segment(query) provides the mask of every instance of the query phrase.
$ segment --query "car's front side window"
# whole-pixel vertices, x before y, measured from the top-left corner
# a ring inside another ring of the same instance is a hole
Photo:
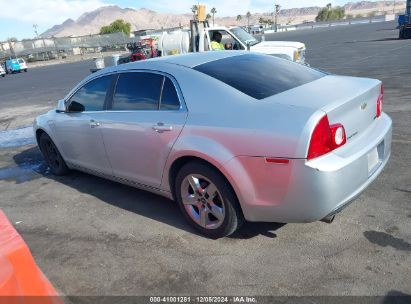
[[[120,73],[113,98],[112,110],[117,111],[151,110],[158,110],[162,85],[164,76],[159,74],[143,72]]]
[[[77,109],[82,109],[76,111],[100,111],[104,110],[104,104],[107,92],[111,82],[112,76],[104,76],[91,81],[86,84],[80,89],[70,98],[69,105],[69,109],[70,111],[70,106]]]

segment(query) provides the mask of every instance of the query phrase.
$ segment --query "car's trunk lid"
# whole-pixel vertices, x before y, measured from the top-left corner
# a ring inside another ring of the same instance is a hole
[[[375,119],[377,103],[381,88],[381,82],[373,79],[328,75],[317,80],[276,95],[267,99],[270,101],[288,105],[309,108],[314,111],[321,110],[327,114],[330,124],[340,123],[344,126],[348,140],[368,128]]]

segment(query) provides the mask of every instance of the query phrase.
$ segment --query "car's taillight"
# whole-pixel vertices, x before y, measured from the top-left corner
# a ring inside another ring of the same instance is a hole
[[[376,118],[380,117],[382,112],[382,108],[384,97],[384,87],[382,83],[381,85],[381,89],[377,102],[376,114]]]
[[[332,134],[332,146],[333,150],[345,144],[346,142],[346,137],[345,130],[342,124],[334,124],[330,126],[330,127]]]
[[[340,147],[346,143],[346,137],[345,130],[342,124],[336,124],[330,125],[328,119],[327,115],[324,115],[317,124],[312,134],[311,138],[308,152],[307,157],[308,160],[318,157],[327,153],[339,147]]]

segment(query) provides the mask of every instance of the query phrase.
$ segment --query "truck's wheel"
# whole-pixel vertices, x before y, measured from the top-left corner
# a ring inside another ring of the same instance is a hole
[[[210,166],[201,162],[196,161],[188,163],[181,168],[177,175],[175,182],[175,190],[176,198],[183,213],[188,222],[204,235],[211,238],[219,238],[230,235],[240,227],[244,223],[244,218],[236,196],[231,187],[221,174]]]
[[[70,171],[60,153],[55,145],[49,136],[45,132],[40,136],[39,145],[40,149],[45,159],[53,174],[60,176],[61,175],[67,175]]]
[[[403,28],[400,28],[399,33],[399,39],[404,39],[405,37],[404,36],[404,32]]]

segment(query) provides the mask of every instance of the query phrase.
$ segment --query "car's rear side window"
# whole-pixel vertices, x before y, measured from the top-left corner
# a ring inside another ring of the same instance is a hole
[[[161,90],[164,76],[156,73],[137,72],[131,72],[127,73],[123,73],[119,75],[113,100],[112,110],[126,111],[141,110],[158,110]]]
[[[318,79],[326,75],[321,72],[299,64],[272,56],[253,54],[250,53],[226,58],[210,62],[194,67],[195,70],[199,71],[219,80],[256,99],[263,99],[268,97],[291,89]]]
[[[172,81],[167,77],[165,77],[164,82],[162,93],[160,108],[162,110],[176,110],[180,109],[180,104],[178,95],[175,87]]]

